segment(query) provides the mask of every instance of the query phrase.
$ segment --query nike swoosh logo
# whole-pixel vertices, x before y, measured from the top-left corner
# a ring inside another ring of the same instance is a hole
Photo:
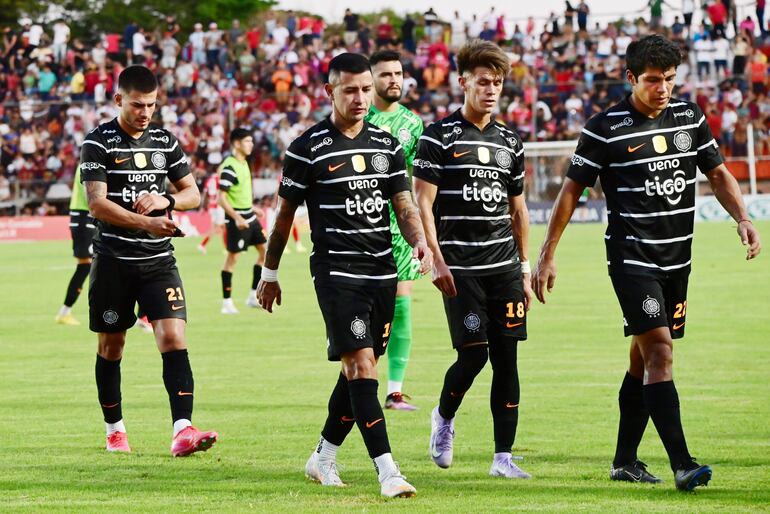
[[[174,311],[176,311],[184,308],[184,305],[172,305],[171,308]]]
[[[120,164],[127,161],[131,159],[131,157],[126,158],[122,159],[115,158],[115,164]]]
[[[507,408],[515,408],[519,406],[519,404],[513,404],[509,402],[504,406]]]
[[[627,148],[628,153],[632,153],[636,151],[642,147],[646,145],[646,143],[643,143],[635,147],[631,147],[630,144]]]
[[[437,458],[441,457],[442,453],[443,452],[438,452],[433,448],[431,448],[431,453],[432,457]]]
[[[454,153],[453,151],[453,156],[454,158],[458,158],[471,152],[469,151],[461,152],[459,153],[455,151]]]
[[[383,420],[385,418],[378,418],[378,419],[371,422],[366,422],[366,428],[370,428],[372,427]]]
[[[345,165],[345,162],[344,162],[334,166],[333,167],[330,163],[328,166],[328,170],[329,172],[333,172]]]
[[[524,324],[524,322],[514,323],[507,322],[506,325],[507,328],[513,328]]]
[[[641,473],[637,476],[628,471],[625,471],[626,474],[636,482],[640,481],[641,477],[642,477]]]
[[[190,396],[194,394],[192,392],[188,392],[178,391],[178,396]]]
[[[684,326],[686,322],[683,322],[683,323],[676,325],[678,324],[674,324],[673,329],[673,330],[677,330]]]
[[[111,408],[115,407],[121,403],[119,402],[111,405],[106,405],[104,404],[100,405],[104,408]]]
[[[350,422],[355,421],[355,418],[351,417],[342,416],[340,419],[341,422]]]

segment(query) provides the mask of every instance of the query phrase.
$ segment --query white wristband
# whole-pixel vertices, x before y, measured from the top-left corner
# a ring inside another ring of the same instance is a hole
[[[522,274],[531,274],[531,269],[530,262],[528,261],[520,261],[521,269]],[[264,272],[264,267],[263,270]]]
[[[268,282],[278,282],[278,270],[273,270],[263,266],[261,274],[261,280]]]

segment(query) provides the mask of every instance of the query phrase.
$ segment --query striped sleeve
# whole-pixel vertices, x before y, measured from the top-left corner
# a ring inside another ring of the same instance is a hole
[[[417,178],[424,180],[435,185],[439,185],[441,181],[441,172],[443,161],[441,138],[440,130],[436,129],[440,124],[433,124],[425,130],[418,140],[417,147],[413,164],[413,175]]]
[[[513,161],[511,167],[511,171],[508,175],[507,193],[509,197],[520,196],[524,191],[525,167],[525,160],[523,143],[517,134],[515,138],[516,143],[512,149],[512,153]]]
[[[108,159],[106,149],[100,141],[98,129],[94,129],[85,139],[81,148],[80,161],[80,178],[81,182],[92,181],[107,182],[107,169]]]
[[[696,132],[697,165],[700,170],[704,174],[711,171],[724,162],[724,160],[714,137],[704,115],[698,106],[694,103],[693,108],[699,121]]]
[[[167,133],[170,139],[169,143],[173,149],[168,156],[168,179],[173,183],[190,174],[190,170],[187,158],[184,153],[184,152],[173,134]]]
[[[396,194],[405,191],[410,191],[410,184],[403,150],[399,148],[393,156],[392,159],[392,164],[388,173],[388,193],[391,198]]]
[[[305,201],[312,176],[312,171],[311,160],[308,156],[303,143],[306,139],[302,137],[293,141],[285,153],[283,168],[283,172],[278,193],[281,197],[300,206]]]
[[[234,169],[230,165],[226,165],[221,168],[219,174],[219,189],[222,191],[227,191],[233,186],[238,184],[238,180],[237,175]]]
[[[609,151],[607,141],[602,135],[600,120],[602,116],[594,116],[586,125],[582,131],[575,152],[571,158],[570,166],[566,176],[579,183],[588,187],[594,186],[601,170],[606,166],[606,161]]]

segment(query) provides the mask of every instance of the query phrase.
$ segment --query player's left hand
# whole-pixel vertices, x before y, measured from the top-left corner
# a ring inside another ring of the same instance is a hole
[[[274,301],[277,305],[281,305],[281,289],[278,281],[272,282],[267,282],[263,280],[259,280],[257,291],[256,293],[257,299],[262,308],[271,313],[274,311],[272,309]]]
[[[424,275],[431,271],[433,264],[433,256],[431,251],[425,242],[419,242],[413,249],[413,258],[419,260],[420,264],[419,271],[421,275]]]
[[[758,231],[750,221],[745,220],[738,223],[737,231],[743,245],[748,245],[746,260],[750,260],[756,257],[761,252],[761,245],[759,233]]]
[[[154,211],[159,210],[164,210],[168,208],[170,204],[169,200],[162,196],[157,194],[143,194],[137,198],[133,205],[135,212],[142,215],[148,215]]]
[[[525,308],[529,312],[532,301],[533,295],[533,291],[531,285],[531,274],[527,273],[528,274],[523,274],[523,288]]]

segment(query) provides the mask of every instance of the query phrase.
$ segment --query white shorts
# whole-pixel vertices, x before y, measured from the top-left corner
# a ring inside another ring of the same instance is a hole
[[[217,206],[216,208],[208,210],[211,220],[213,225],[225,225],[225,211],[221,206]]]

